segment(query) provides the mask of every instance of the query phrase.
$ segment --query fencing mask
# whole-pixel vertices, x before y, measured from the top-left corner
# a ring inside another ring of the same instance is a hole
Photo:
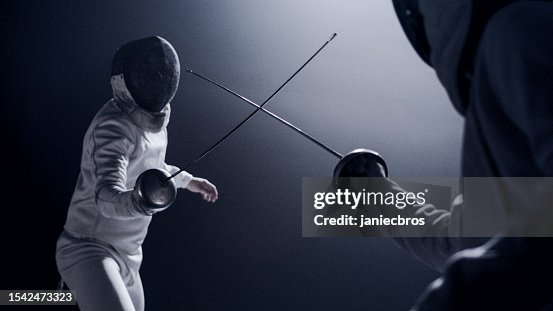
[[[170,102],[174,96],[178,87],[180,75],[180,65],[177,53],[170,43],[161,37],[153,36],[129,42],[120,47],[116,52],[112,61],[112,76],[123,74],[125,84],[137,105],[146,110],[153,112],[158,112],[162,110],[164,106]]]

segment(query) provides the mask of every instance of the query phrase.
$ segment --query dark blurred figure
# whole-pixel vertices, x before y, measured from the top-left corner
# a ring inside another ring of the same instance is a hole
[[[421,58],[434,69],[457,111],[465,117],[462,163],[462,176],[468,177],[553,177],[553,35],[553,5],[552,1],[476,0],[393,0],[395,9],[405,33]],[[552,239],[528,237],[527,232],[533,224],[530,220],[523,229],[519,228],[504,234],[500,233],[492,239],[454,238],[396,239],[402,247],[443,272],[443,276],[431,284],[412,310],[553,310],[553,272]],[[441,211],[432,219],[435,226],[448,227],[455,211],[463,208],[463,196],[458,196],[451,212]],[[531,203],[523,203],[515,207],[524,212],[532,209]],[[552,236],[546,230],[541,236]],[[549,222],[553,219],[547,218],[540,221]]]

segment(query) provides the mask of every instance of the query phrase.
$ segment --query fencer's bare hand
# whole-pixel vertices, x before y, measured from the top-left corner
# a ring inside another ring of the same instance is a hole
[[[216,186],[214,185],[206,179],[194,177],[186,188],[190,191],[196,193],[200,193],[205,201],[210,202],[215,202],[218,198],[218,194]]]

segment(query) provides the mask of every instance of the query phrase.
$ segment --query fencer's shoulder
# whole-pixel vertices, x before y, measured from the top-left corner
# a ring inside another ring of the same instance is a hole
[[[128,115],[119,108],[114,100],[110,100],[102,107],[96,115],[91,125],[91,129],[95,132],[112,132],[124,136],[134,142],[137,130],[136,127]]]
[[[109,124],[118,125],[122,127],[132,127],[133,123],[131,119],[117,104],[116,100],[110,100],[100,109],[95,118],[98,124]]]

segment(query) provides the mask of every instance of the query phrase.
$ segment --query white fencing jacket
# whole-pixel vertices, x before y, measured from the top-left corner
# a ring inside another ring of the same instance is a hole
[[[66,232],[75,237],[96,240],[101,244],[108,245],[119,254],[131,269],[137,271],[142,260],[142,251],[141,246],[145,238],[151,217],[140,214],[133,205],[131,194],[137,178],[145,170],[153,168],[164,169],[171,173],[178,171],[177,167],[165,164],[167,141],[167,126],[170,114],[169,104],[159,113],[152,113],[142,109],[131,101],[110,99],[95,116],[84,137],[80,174],[73,194],[64,228]],[[185,188],[193,177],[189,173],[183,172],[175,177],[175,182],[178,188]]]

